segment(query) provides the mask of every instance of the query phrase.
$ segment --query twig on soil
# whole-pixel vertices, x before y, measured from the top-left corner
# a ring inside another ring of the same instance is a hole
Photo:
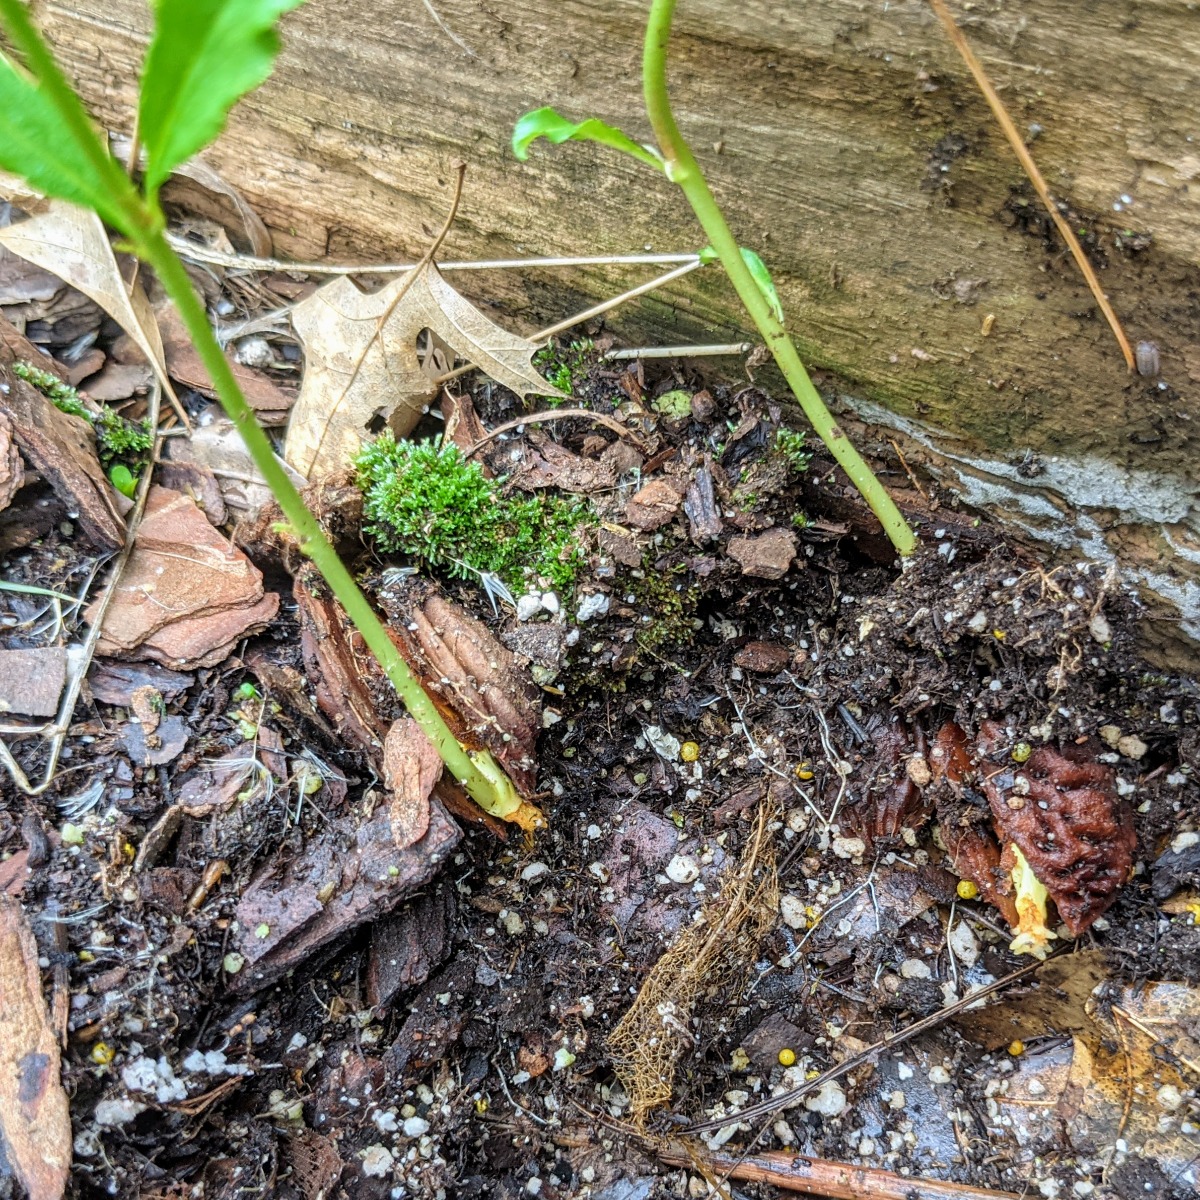
[[[602,425],[626,439],[638,445],[638,440],[632,431],[607,415],[580,408],[553,409],[526,415],[504,422],[488,432],[465,452],[463,457],[468,460],[487,444],[499,435],[527,424],[546,423],[557,420],[571,418],[587,419]]]
[[[678,1143],[656,1146],[657,1158],[669,1165],[722,1172],[725,1178],[770,1184],[783,1189],[842,1200],[1019,1200],[1016,1194],[945,1181],[917,1179],[876,1168],[868,1168],[786,1152],[765,1152],[745,1158],[721,1153],[700,1153]]]
[[[1041,173],[982,66],[943,0],[929,0],[930,4],[974,79],[1017,158],[1072,254],[1112,331],[1131,373],[1136,370],[1136,359],[1119,319],[1110,304],[1091,265],[1070,224],[1061,213]]]
[[[749,352],[754,344],[747,342],[736,343],[675,346],[630,348],[611,350],[602,356],[602,361],[622,361],[640,359],[654,359],[685,358],[707,356],[735,356]]]
[[[705,264],[697,257],[668,272],[541,330],[530,336],[529,341],[536,343],[544,342],[556,335],[605,313],[627,301],[644,295],[697,269]],[[474,369],[474,364],[467,363],[433,380],[438,384],[444,384]]]
[[[1031,975],[1043,965],[1042,959],[1030,963],[916,1022],[895,1034],[877,1042],[796,1088],[725,1116],[688,1126],[683,1133],[700,1133],[713,1131],[758,1117],[772,1115],[812,1092],[817,1091],[826,1083],[838,1079],[873,1059],[877,1055],[906,1042],[933,1028],[984,999]],[[1047,962],[1064,955],[1060,954],[1043,960]]]
[[[913,486],[924,499],[928,501],[929,497],[925,490],[913,472],[895,439],[889,439],[889,442],[897,456],[898,459]]]
[[[417,269],[417,263],[355,264],[301,263],[222,251],[206,247],[174,234],[167,234],[167,241],[180,256],[190,261],[248,271],[281,271],[319,275],[368,275],[397,274]],[[437,263],[439,272],[558,268],[613,265],[665,265],[699,262],[699,255],[686,253],[540,257],[511,259],[453,261]]]

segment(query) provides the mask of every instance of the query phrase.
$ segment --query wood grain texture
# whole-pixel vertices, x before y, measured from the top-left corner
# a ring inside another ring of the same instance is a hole
[[[1041,127],[1032,149],[1053,191],[1071,204],[1077,227],[1101,233],[1100,277],[1132,339],[1158,342],[1167,388],[1129,374],[1072,261],[1057,242],[975,87],[924,0],[682,1],[677,15],[670,76],[678,114],[738,235],[771,265],[802,353],[846,388],[934,431],[936,445],[1013,463],[1026,452],[1108,463],[1135,496],[1142,471],[1181,500],[1143,518],[1198,551],[1194,482],[1200,365],[1200,140],[1200,47],[1194,6],[1167,0],[958,0],[951,6],[1021,129]],[[507,146],[513,119],[539,103],[616,122],[637,138],[648,136],[639,87],[643,0],[312,0],[285,20],[285,48],[276,77],[241,105],[208,160],[249,196],[285,256],[373,260],[421,251],[446,210],[453,162],[469,162],[465,197],[446,257],[697,248],[701,237],[680,194],[633,160],[579,145],[534,150],[529,164],[515,163]],[[99,115],[110,127],[129,132],[136,74],[150,18],[143,0],[36,0],[36,15]],[[746,329],[735,295],[714,268],[615,318],[630,337],[723,340]],[[630,280],[629,268],[471,278],[474,297],[500,303],[512,325],[527,332]],[[1153,235],[1150,249],[1115,250],[1111,235],[1124,229]],[[1119,540],[1102,504],[1092,504],[1110,548]],[[1161,540],[1149,557],[1173,554]]]

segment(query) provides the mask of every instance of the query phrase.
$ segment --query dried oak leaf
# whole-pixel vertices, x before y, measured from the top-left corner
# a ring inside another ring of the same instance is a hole
[[[141,286],[135,282],[131,288],[125,282],[103,223],[95,213],[63,200],[17,197],[23,209],[31,214],[27,219],[0,230],[0,242],[9,250],[37,266],[54,273],[103,308],[137,344],[169,394],[173,394],[165,369],[161,336],[152,310]]]
[[[1003,842],[1016,845],[1048,892],[1071,936],[1079,937],[1114,901],[1132,869],[1137,844],[1131,805],[1116,794],[1114,772],[1090,756],[1085,747],[1070,746],[1061,752],[1047,745],[1034,749],[1025,763],[1018,765],[1011,760],[1003,728],[994,722],[983,722],[977,743],[982,787]]]
[[[499,327],[449,286],[432,263],[414,272],[406,273],[373,294],[363,293],[345,276],[324,286],[293,309],[292,324],[305,349],[306,367],[301,389],[290,416],[284,450],[287,462],[308,479],[346,467],[361,448],[370,421],[381,407],[390,407],[390,424],[398,437],[410,433],[438,389],[422,367],[417,348],[417,337],[427,328],[459,354],[522,397],[534,394],[566,399],[534,370],[530,362],[538,346]]]
[[[58,1041],[50,1022],[42,992],[37,945],[19,902],[0,895],[0,1150],[32,1200],[58,1200],[65,1188],[72,1158],[72,1132],[67,1095],[60,1081],[61,1060]]]
[[[923,731],[896,715],[889,719],[877,718],[866,722],[874,754],[867,762],[864,780],[845,809],[845,822],[871,846],[878,842],[897,838],[905,827],[916,828],[923,824],[928,814],[922,791],[906,766],[915,756],[924,758],[927,743]]]

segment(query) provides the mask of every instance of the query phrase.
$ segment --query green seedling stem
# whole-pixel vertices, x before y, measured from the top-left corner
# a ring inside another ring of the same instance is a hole
[[[750,271],[694,155],[676,123],[669,100],[666,73],[667,52],[676,0],[652,0],[644,42],[643,65],[644,95],[648,116],[663,156],[667,177],[681,188],[748,313],[756,325],[808,419],[880,521],[900,555],[912,555],[918,542],[897,506],[835,420],[811,380],[794,345]]]
[[[499,795],[493,770],[486,772],[455,738],[399,652],[375,612],[284,471],[267,436],[257,422],[214,335],[205,312],[181,263],[160,232],[153,232],[136,246],[137,253],[151,266],[176,307],[211,378],[223,406],[276,499],[300,547],[313,562],[403,700],[408,711],[437,749],[447,767],[476,803],[497,816],[507,816],[518,808],[521,802],[510,782],[504,779],[509,795]]]
[[[310,557],[405,704],[407,710],[439,752],[443,762],[471,798],[489,813],[531,827],[540,822],[540,815],[520,797],[511,781],[487,751],[469,752],[452,733],[389,636],[385,628],[284,471],[237,382],[182,263],[165,238],[165,220],[157,201],[140,195],[103,144],[80,101],[28,17],[23,0],[0,0],[0,19],[62,123],[64,133],[82,149],[102,188],[109,216],[127,240],[129,249],[154,270],[167,294],[171,298],[211,378],[222,405],[276,499],[302,551]]]

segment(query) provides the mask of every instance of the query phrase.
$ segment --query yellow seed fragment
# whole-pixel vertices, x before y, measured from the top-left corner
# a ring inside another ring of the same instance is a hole
[[[1019,1056],[1025,1052],[1025,1044],[1020,1040],[1013,1040],[1008,1047],[1008,1053],[1015,1057]]]
[[[1006,631],[999,629],[993,629],[993,636],[996,640],[1003,641],[1007,637]]]
[[[680,748],[680,756],[683,761],[688,763],[692,763],[697,761],[700,755],[700,747],[695,741],[687,741],[682,744]]]
[[[796,1055],[794,1050],[790,1048],[784,1048],[779,1051],[778,1056],[778,1060],[781,1065],[785,1067],[790,1067],[794,1065],[796,1061]]]
[[[92,1061],[99,1065],[107,1065],[111,1063],[115,1056],[115,1051],[112,1046],[105,1042],[101,1041],[95,1044],[92,1048],[90,1054]]]
[[[977,898],[979,894],[979,890],[978,885],[973,881],[968,879],[964,879],[959,881],[956,888],[957,894],[962,900],[972,900]]]

